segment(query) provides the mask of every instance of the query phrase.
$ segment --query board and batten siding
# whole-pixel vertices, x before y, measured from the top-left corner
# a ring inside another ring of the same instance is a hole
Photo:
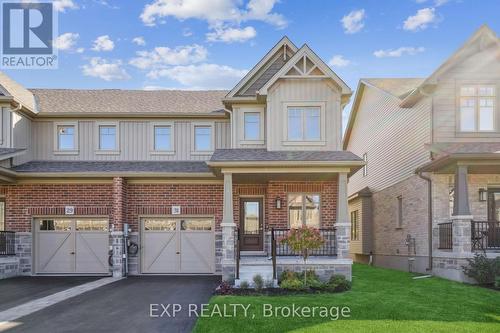
[[[266,118],[265,105],[259,104],[247,104],[243,105],[233,105],[233,111],[231,115],[232,119],[233,132],[232,143],[232,148],[266,148]],[[245,141],[244,134],[244,112],[257,112],[261,114],[261,121],[260,125],[262,128],[262,140],[258,140],[262,142]]]
[[[142,160],[146,161],[185,160],[208,160],[212,154],[192,154],[193,141],[192,122],[187,120],[166,120],[174,123],[174,138],[175,152],[171,154],[152,154],[152,136],[150,124],[165,119],[148,121],[136,120],[119,120],[119,154],[108,154],[96,153],[98,146],[96,131],[96,120],[78,120],[79,134],[79,145],[78,154],[59,154],[54,151],[54,122],[61,121],[37,121],[33,123],[33,160],[114,160],[135,161]],[[223,148],[229,148],[231,143],[231,133],[229,120],[213,121],[215,138],[214,143],[216,149]],[[195,123],[205,123],[196,119]]]
[[[367,165],[368,175],[364,178],[362,169],[350,178],[348,188],[349,196],[368,186],[372,192],[376,192],[399,182],[413,175],[418,167],[430,160],[430,154],[424,145],[431,142],[431,127],[430,102],[428,98],[424,98],[412,108],[399,108],[399,99],[375,88],[366,86],[364,91],[347,149],[357,155],[362,157],[366,152],[368,161]]]
[[[341,135],[342,119],[340,107],[341,94],[335,85],[324,79],[280,79],[277,83],[272,86],[267,97],[267,111],[266,109],[268,127],[267,136],[267,148],[272,151],[281,150],[342,150],[341,143]],[[325,144],[321,145],[284,145],[286,117],[285,103],[298,103],[296,102],[313,103],[324,103],[326,119],[320,119],[324,124],[325,133],[323,133],[325,140]]]
[[[436,89],[433,95],[433,113],[434,135],[434,142],[500,142],[500,62],[498,59],[498,48],[489,48],[467,58],[463,61],[450,68],[447,72],[440,76]],[[495,134],[484,134],[463,135],[457,130],[458,124],[460,87],[467,84],[476,85],[486,84],[496,86],[496,126],[497,130]]]

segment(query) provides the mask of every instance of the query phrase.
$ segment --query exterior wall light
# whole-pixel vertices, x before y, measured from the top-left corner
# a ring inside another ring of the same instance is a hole
[[[282,207],[282,199],[279,197],[278,196],[275,200],[276,205],[276,209],[281,209]]]
[[[487,201],[487,190],[483,189],[485,188],[480,188],[479,191],[479,200],[480,202],[484,202]]]

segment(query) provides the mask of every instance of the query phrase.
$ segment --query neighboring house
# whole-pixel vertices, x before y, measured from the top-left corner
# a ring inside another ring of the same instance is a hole
[[[325,229],[326,245],[317,254],[328,255],[315,263],[323,265],[323,272],[344,274],[350,279],[352,262],[349,258],[349,225],[347,198],[347,177],[363,165],[361,158],[342,150],[342,111],[353,92],[306,44],[299,49],[285,37],[230,91],[159,91],[26,89],[2,73],[0,164],[2,228],[16,234],[2,233],[4,239],[15,237],[15,257],[4,257],[3,275],[28,274],[171,274],[222,274],[226,280],[235,280],[238,266],[246,266],[240,255],[256,255],[262,266],[271,267],[271,231],[276,228],[275,240],[288,228],[304,225]],[[130,241],[139,245],[129,247],[128,268],[122,265],[124,223],[130,228]],[[298,260],[282,261],[278,261],[276,270],[294,266]],[[289,254],[281,245],[276,254]]]
[[[491,257],[498,256],[500,247],[500,149],[500,42],[494,31],[484,25],[457,51],[427,78],[396,78],[362,79],[359,84],[344,141],[344,148],[364,158],[367,163],[364,168],[351,177],[349,183],[349,207],[352,224],[352,254],[355,260],[368,261],[371,254],[375,265],[421,272],[428,272],[455,280],[467,280],[461,268],[475,252],[484,251]]]

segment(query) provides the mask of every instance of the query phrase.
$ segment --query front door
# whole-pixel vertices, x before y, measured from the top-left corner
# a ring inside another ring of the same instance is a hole
[[[240,233],[240,249],[243,251],[263,251],[263,202],[262,198],[242,198],[240,201],[240,220],[241,224]]]
[[[488,216],[488,220],[493,221],[500,221],[500,189],[493,189],[489,191],[488,196],[488,205],[489,209]]]

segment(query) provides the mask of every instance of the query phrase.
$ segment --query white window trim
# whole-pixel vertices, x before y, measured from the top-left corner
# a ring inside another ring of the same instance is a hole
[[[284,126],[283,131],[283,137],[282,144],[292,146],[322,146],[326,145],[326,102],[284,102],[283,105],[283,122]],[[288,107],[320,107],[320,140],[288,140]]]
[[[288,228],[292,227],[291,226],[290,221],[290,212],[288,204],[290,195],[299,195],[303,196],[303,198],[308,195],[318,195],[320,200],[319,203],[319,227],[317,228],[322,228],[323,223],[322,218],[322,205],[323,201],[322,194],[319,192],[290,192],[286,193],[286,200],[287,220]],[[303,199],[302,206],[302,213],[303,225],[301,226],[307,226],[305,218],[305,202]]]
[[[65,121],[63,122],[53,122],[53,128],[54,146],[53,153],[56,155],[79,155],[79,140],[78,121]],[[58,127],[62,126],[74,126],[74,145],[73,149],[59,149],[59,144]]]
[[[99,121],[95,122],[95,140],[96,146],[95,153],[99,155],[119,155],[120,153],[120,123],[117,121]],[[100,132],[99,130],[101,126],[115,126],[116,130],[115,145],[115,149],[113,150],[106,150],[100,149]]]
[[[362,173],[363,177],[367,177],[368,175],[368,153],[364,153],[363,156],[363,160],[365,164],[363,165],[362,169]]]
[[[477,137],[481,136],[488,137],[498,137],[500,134],[500,124],[499,117],[500,107],[499,109],[500,101],[500,96],[498,84],[494,81],[458,81],[456,85],[456,111],[455,115],[456,119],[456,132],[457,136],[468,137]],[[493,98],[494,106],[494,130],[479,130],[479,97],[477,90],[481,87],[489,87],[494,87],[494,94]],[[471,131],[462,131],[461,126],[461,98],[471,97],[475,99],[475,118],[477,130]],[[476,95],[474,96],[461,96],[461,90],[464,87],[472,87],[476,88]]]
[[[159,121],[156,122],[149,122],[150,141],[149,146],[151,156],[152,155],[175,155],[175,122]],[[155,127],[170,127],[171,138],[170,139],[170,145],[171,145],[169,150],[155,150]]]
[[[209,155],[213,153],[215,148],[215,123],[213,122],[192,122],[191,125],[191,155]],[[211,127],[211,136],[210,149],[205,151],[197,151],[195,145],[195,138],[196,140],[195,131],[195,127],[199,127],[197,126]]]
[[[264,131],[264,108],[246,108],[241,111],[239,123],[240,133],[240,144],[244,145],[247,144],[265,144]],[[245,139],[245,113],[259,113],[259,126],[260,124],[259,133],[259,138],[256,140],[249,140]]]

